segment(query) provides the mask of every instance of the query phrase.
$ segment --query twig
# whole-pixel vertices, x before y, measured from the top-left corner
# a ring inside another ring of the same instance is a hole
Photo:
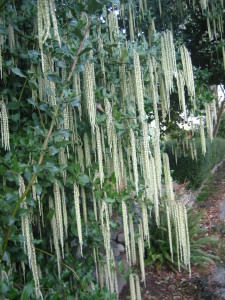
[[[19,97],[18,102],[20,102],[24,91],[26,85],[28,80],[28,78],[26,78],[26,79],[21,90]]]
[[[61,101],[58,101],[50,126],[48,133],[43,144],[43,149],[40,154],[38,165],[41,165],[44,159],[44,158],[49,141],[51,135],[57,118]],[[16,214],[21,204],[25,199],[36,179],[37,176],[34,172],[23,194],[19,198],[11,215],[12,219],[15,219]],[[84,36],[82,40],[76,56],[73,63],[70,73],[67,79],[67,82],[69,82],[72,76],[78,61],[78,57],[81,51],[89,29],[91,25],[91,21],[90,21],[87,26],[85,30]],[[11,224],[8,228],[2,247],[2,249],[0,255],[0,264],[2,261],[2,259],[8,244],[8,241],[11,235],[12,230],[12,226]],[[60,99],[62,99],[64,93],[63,90],[59,98]]]
[[[61,264],[71,271],[76,279],[79,281],[80,281],[80,279],[78,275],[74,269],[65,263],[64,264],[63,260],[60,260],[60,264]],[[36,250],[42,253],[52,257],[53,256],[54,256],[53,254],[45,250],[35,247]]]

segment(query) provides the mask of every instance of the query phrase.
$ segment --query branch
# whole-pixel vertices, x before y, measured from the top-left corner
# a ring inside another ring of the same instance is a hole
[[[78,275],[74,269],[65,263],[64,264],[63,260],[60,260],[60,264],[61,264],[71,271],[76,279],[79,281],[80,281],[80,279]],[[53,254],[45,250],[35,247],[36,250],[42,253],[52,257],[53,256],[54,256]]]
[[[28,81],[28,78],[26,78],[26,79],[21,90],[21,92],[19,96],[18,102],[20,102],[23,95],[24,90],[26,85]]]
[[[45,154],[48,146],[49,140],[51,136],[58,114],[61,101],[59,100],[56,106],[56,107],[50,126],[49,130],[45,138],[43,145],[43,149],[40,154],[38,165],[41,165],[44,159]],[[24,192],[18,200],[12,213],[11,217],[14,219],[21,204],[25,199],[36,179],[37,176],[34,172]],[[84,43],[88,32],[91,25],[91,20],[86,27],[83,39],[82,40],[76,56],[75,56],[73,64],[69,75],[66,81],[67,82],[69,82],[72,76],[78,61],[78,58],[82,49]],[[8,228],[3,244],[0,255],[0,264],[2,261],[2,259],[8,244],[9,239],[11,235],[12,229],[13,224],[8,227]],[[63,92],[64,94],[63,90],[59,98],[60,99],[64,98],[63,97]]]

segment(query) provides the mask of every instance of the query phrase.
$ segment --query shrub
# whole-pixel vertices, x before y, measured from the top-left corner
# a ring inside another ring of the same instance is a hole
[[[172,147],[176,146],[176,141],[174,140],[167,142],[166,149],[170,159],[171,167],[173,171],[173,179],[181,183],[188,181],[189,183],[189,187],[198,188],[201,184],[208,176],[211,169],[224,158],[225,154],[225,140],[221,138],[215,138],[211,144],[209,139],[206,140],[207,147],[207,151],[205,156],[202,155],[201,150],[200,138],[195,138],[194,142],[195,142],[197,153],[197,160],[192,159],[190,151],[186,153],[185,157],[179,147],[178,152],[177,164],[173,154],[172,153]]]

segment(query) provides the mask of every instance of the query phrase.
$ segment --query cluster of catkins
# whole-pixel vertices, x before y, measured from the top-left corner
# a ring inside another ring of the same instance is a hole
[[[154,57],[149,57],[145,74],[138,52],[133,45],[137,29],[135,23],[135,7],[129,2],[129,20],[130,42],[121,44],[117,15],[113,10],[105,17],[109,30],[108,41],[115,45],[113,52],[121,56],[122,48],[132,48],[133,66],[129,68],[124,64],[112,66],[119,76],[120,82],[120,91],[108,78],[105,67],[107,63],[104,56],[104,39],[99,29],[98,36],[98,48],[102,82],[97,81],[92,50],[84,66],[83,76],[78,70],[73,74],[73,89],[81,104],[78,111],[67,103],[63,107],[62,119],[57,124],[57,129],[64,129],[70,132],[69,136],[61,139],[70,139],[71,145],[60,149],[57,160],[62,169],[62,183],[55,179],[52,189],[52,195],[48,198],[49,209],[54,211],[51,221],[52,235],[50,246],[55,249],[59,278],[61,274],[61,260],[66,252],[65,241],[68,236],[68,196],[64,187],[67,180],[66,166],[73,157],[80,166],[80,171],[93,176],[91,196],[89,191],[75,180],[73,184],[73,194],[78,240],[81,257],[85,257],[83,237],[89,225],[89,210],[93,209],[95,218],[100,227],[104,244],[104,249],[96,247],[92,248],[96,271],[96,279],[100,287],[106,286],[110,292],[118,294],[116,265],[111,242],[111,231],[110,220],[114,218],[115,208],[119,204],[122,219],[127,263],[131,267],[130,279],[131,299],[141,299],[139,276],[132,267],[140,264],[141,280],[145,285],[145,247],[150,247],[149,219],[154,217],[156,224],[160,226],[160,207],[166,212],[168,225],[168,234],[171,256],[174,261],[173,243],[176,247],[178,269],[183,265],[190,269],[190,248],[186,206],[175,198],[168,157],[164,152],[161,157],[160,144],[160,124],[158,110],[160,104],[163,118],[170,117],[170,94],[175,90],[174,79],[176,80],[180,106],[186,120],[187,112],[185,101],[185,85],[195,110],[195,92],[192,65],[190,55],[184,45],[180,49],[182,70],[178,70],[172,31],[164,31],[161,36],[161,63]],[[57,93],[56,84],[48,79],[46,74],[57,69],[50,54],[46,52],[44,45],[47,39],[51,37],[52,31],[61,48],[61,42],[56,17],[54,0],[37,0],[37,10],[38,38],[41,55],[41,63],[38,68],[38,91],[32,91],[32,96],[38,101],[46,101],[54,108],[57,104]],[[39,278],[41,274],[36,258],[36,253],[33,241],[32,225],[30,224],[31,214],[22,216],[22,230],[25,237],[24,247],[33,275],[37,297],[41,297]],[[122,190],[133,188],[134,192],[129,199],[123,199],[114,203],[107,203],[107,194],[104,189],[105,183],[114,173],[115,185],[112,179],[111,186],[117,191],[119,200]],[[3,99],[0,103],[1,137],[2,147],[6,150],[10,150],[8,121],[6,105]],[[113,97],[105,97],[100,110],[105,114],[105,125],[97,121],[98,105],[95,92],[98,84],[103,84]],[[123,129],[127,135],[121,136],[115,116],[118,110],[131,115]],[[152,99],[155,126],[150,125],[146,110],[145,95]],[[35,189],[36,181],[32,189],[33,198],[38,201],[39,211],[42,221],[38,223],[40,235],[42,226],[44,226],[43,209],[40,198]],[[212,138],[212,126],[210,108],[206,105],[206,122],[208,135]],[[79,135],[78,124],[83,118],[88,120],[90,129]],[[14,48],[14,27],[9,23],[8,38],[9,46]],[[201,138],[203,155],[206,150],[203,118],[201,118]],[[147,8],[147,1],[139,0],[139,15],[144,18],[144,12]],[[2,76],[2,49],[4,45],[0,34],[0,79]],[[25,190],[23,178],[19,175],[19,193],[21,197]],[[96,199],[95,188],[103,190],[104,198]],[[120,14],[125,14],[125,9],[121,3]],[[151,34],[155,31],[154,22],[151,22]],[[133,207],[138,207],[138,213],[132,214]],[[66,76],[65,70],[60,73],[64,80]],[[143,81],[143,76],[148,76],[147,84]],[[27,208],[26,199],[21,206]],[[87,202],[87,197],[92,203],[92,207]],[[100,259],[103,253],[105,260]],[[45,90],[51,90],[47,95]],[[93,171],[95,164],[98,168]],[[34,66],[30,67],[35,72]],[[161,11],[161,1],[159,5]]]

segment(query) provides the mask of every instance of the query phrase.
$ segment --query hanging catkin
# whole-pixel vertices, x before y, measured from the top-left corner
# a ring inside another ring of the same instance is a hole
[[[119,294],[119,290],[117,276],[117,271],[116,266],[115,259],[112,247],[111,249],[111,257],[112,265],[111,270],[112,268],[112,276],[113,288],[113,292],[115,292],[117,296],[118,299]]]
[[[81,187],[81,194],[82,204],[83,214],[84,224],[85,222],[86,232],[87,230],[87,220],[88,222],[87,212],[86,197],[86,195],[84,187]]]
[[[142,216],[143,232],[144,238],[147,242],[149,247],[150,247],[150,236],[149,231],[148,218],[148,214],[147,207],[144,201],[144,199],[142,199],[141,206],[142,212]]]
[[[96,135],[97,151],[98,158],[99,174],[101,188],[103,186],[104,180],[103,162],[102,149],[101,141],[101,137],[99,127],[100,126],[96,125]]]
[[[84,156],[83,149],[82,145],[78,145],[77,149],[77,153],[78,161],[79,164],[82,172],[84,172]]]
[[[200,133],[201,145],[202,149],[202,153],[205,157],[206,149],[206,144],[205,137],[204,126],[204,122],[201,116],[200,121]]]
[[[141,273],[143,283],[144,281],[144,286],[146,285],[145,278],[145,272],[144,255],[144,243],[143,234],[142,225],[140,222],[139,227],[139,233],[138,242],[139,258]]]
[[[131,247],[130,245],[131,253],[131,257],[132,265],[136,265],[136,259],[137,261],[136,255],[136,251],[135,236],[133,220],[132,214],[130,212],[129,214],[129,227],[130,235],[130,239]]]
[[[69,110],[68,105],[65,105],[64,109],[63,110],[63,126],[65,130],[69,130],[70,129],[69,120]],[[67,140],[68,140],[68,137],[64,138]]]
[[[159,128],[159,124],[158,109],[157,105],[158,99],[158,89],[157,85],[158,83],[157,68],[157,64],[155,59],[150,59],[148,69],[149,69],[150,85],[150,94],[153,101],[154,116],[155,118],[156,127]]]
[[[166,88],[165,80],[164,79],[162,75],[160,78],[160,95],[161,103],[162,117],[164,121],[165,119],[167,114],[169,114],[169,119],[170,117],[170,100],[169,93]]]
[[[163,153],[163,162],[164,170],[165,182],[166,188],[167,200],[169,203],[174,201],[175,198],[174,197],[173,187],[172,180],[170,172],[169,159],[167,154],[165,153]]]
[[[12,24],[10,23],[9,22],[8,29],[8,39],[9,47],[10,51],[13,51],[15,48],[15,37],[14,28]]]
[[[65,166],[67,166],[67,157],[65,152],[65,148],[61,148],[59,152],[58,157],[59,164],[62,168],[63,167],[62,175],[64,184],[65,184],[67,176],[67,172]]]
[[[224,71],[225,69],[225,50],[223,45],[222,48],[222,53],[223,59]]]
[[[154,188],[153,183],[151,171],[151,168],[149,155],[151,154],[150,150],[149,141],[148,124],[144,122],[143,124],[142,122],[142,132],[143,136],[142,141],[142,163],[143,175],[145,184],[145,188],[146,196],[148,199],[152,201],[153,189]]]
[[[40,287],[38,269],[36,257],[36,253],[35,248],[33,242],[33,237],[31,221],[29,216],[29,212],[27,211],[27,213],[23,215],[21,220],[22,222],[22,232],[25,238],[24,246],[25,246],[26,251],[25,251],[28,257],[29,266],[32,272],[33,278],[34,280],[36,297],[39,298],[43,298],[40,289]],[[25,187],[23,178],[19,175],[18,182],[19,180],[19,195],[20,197],[24,194],[25,190]],[[28,210],[28,208],[26,202],[26,197],[21,205],[21,207],[25,209]]]
[[[167,221],[168,232],[169,242],[170,249],[171,259],[173,263],[173,251],[172,236],[171,225],[170,210],[168,205],[166,205]]]
[[[95,196],[94,191],[94,189],[92,189],[92,193],[93,205],[94,212],[96,223],[98,220],[97,205]]]
[[[42,0],[42,13],[43,21],[45,32],[45,34],[43,36],[43,43],[45,43],[45,42],[50,36],[50,25],[51,27],[50,16],[49,5],[48,0]]]
[[[207,27],[209,39],[210,41],[214,38],[213,37],[211,29],[210,20],[208,16],[207,19]]]
[[[150,157],[150,165],[152,177],[152,182],[153,196],[154,210],[155,214],[155,218],[157,226],[159,226],[160,221],[159,216],[159,204],[158,191],[156,174],[155,161],[151,154]]]
[[[141,293],[140,283],[138,274],[135,275],[136,287],[136,299],[138,300],[142,300]]]
[[[189,236],[187,222],[187,214],[185,206],[183,203],[180,203],[176,205],[176,216],[178,232],[179,237],[180,253],[180,257],[185,266],[189,268],[189,272],[191,272],[190,267],[190,249]]]
[[[101,27],[99,27],[98,32],[98,46],[99,58],[101,67],[101,71],[103,76],[103,82],[105,86],[106,84],[106,76],[105,69],[104,54],[104,50],[102,38],[101,31]]]
[[[103,159],[104,163],[106,163],[106,153],[105,138],[105,131],[103,126],[101,126],[100,129],[101,141],[102,145],[102,149]]]
[[[75,182],[74,184],[74,200],[75,210],[76,218],[77,228],[78,236],[80,247],[81,256],[83,257],[83,253],[82,249],[83,249],[82,230],[81,220],[80,211],[80,206],[79,193],[79,189],[76,184]]]
[[[113,164],[114,170],[116,181],[116,187],[117,191],[119,191],[121,184],[122,179],[121,178],[120,168],[119,163],[118,146],[117,136],[115,128],[113,130],[113,147],[112,151],[113,157]]]
[[[179,100],[180,108],[182,108],[184,115],[184,119],[186,122],[187,115],[186,111],[185,94],[184,88],[185,82],[183,74],[183,72],[179,71],[178,72],[177,80],[178,96]]]
[[[100,212],[101,223],[101,227],[104,243],[105,250],[106,254],[106,270],[108,282],[108,286],[112,285],[112,281],[110,267],[110,262],[111,254],[110,256],[111,251],[110,236],[110,231],[109,216],[108,205],[103,200],[102,205]]]
[[[91,156],[89,142],[88,136],[86,132],[84,134],[84,146],[85,158],[85,162],[86,168],[89,168],[91,165]]]
[[[58,238],[59,236],[57,228],[56,215],[55,210],[54,213],[51,219],[51,224],[53,235],[53,242],[55,250],[57,261],[58,273],[59,279],[61,275],[61,263],[60,265],[61,258],[59,242]],[[54,207],[53,200],[50,196],[49,201],[49,206],[50,210],[55,208]]]
[[[108,143],[109,149],[111,154],[112,148],[112,143],[113,137],[112,139],[113,133],[113,123],[112,112],[112,108],[110,103],[106,97],[104,100],[105,111],[106,115],[106,127]]]
[[[160,144],[160,133],[159,128],[156,127],[155,130],[155,134],[153,143],[154,151],[155,168],[156,172],[156,177],[158,192],[159,196],[161,196],[161,185],[162,167],[161,157]]]
[[[205,106],[206,118],[206,122],[207,132],[208,136],[212,142],[213,136],[213,132],[212,119],[211,114],[210,105],[206,103]]]
[[[63,218],[64,230],[66,238],[68,237],[68,219],[67,214],[66,201],[66,197],[64,187],[62,187],[61,192],[62,198],[62,202]]]
[[[131,260],[130,243],[130,238],[128,222],[128,216],[126,203],[123,200],[122,203],[122,213],[123,221],[124,237],[125,241],[126,255],[127,260],[129,264],[130,266],[131,264]]]
[[[55,11],[55,5],[54,0],[49,0],[50,12],[52,20],[53,27],[54,33],[54,35],[59,44],[59,47],[61,47],[61,41],[58,29],[57,21]]]
[[[82,116],[81,101],[81,89],[80,78],[80,74],[75,72],[74,71],[73,78],[73,87],[75,94],[75,95],[78,100],[80,104],[78,107],[79,114],[80,120]]]
[[[44,30],[43,13],[43,1],[41,0],[37,0],[37,10],[38,28],[38,37],[39,47],[41,52],[41,56],[42,70],[44,74],[45,72],[44,56],[43,49],[43,44]]]
[[[123,156],[123,152],[122,141],[120,135],[118,135],[118,147],[119,161],[120,171],[121,181],[121,185],[122,183],[121,189],[125,187],[126,185],[126,174],[124,162]]]
[[[208,6],[208,0],[200,0],[200,3],[202,11],[206,10]]]
[[[180,49],[181,54],[181,58],[183,69],[184,77],[188,92],[189,96],[190,96],[194,106],[194,110],[196,108],[195,97],[195,91],[194,78],[193,74],[192,63],[190,55],[186,47],[185,46],[181,46]]]
[[[135,79],[135,83],[137,98],[137,103],[140,119],[141,123],[142,122],[145,120],[146,116],[144,108],[144,104],[143,89],[142,79],[140,62],[138,53],[134,49],[134,69]]]
[[[89,119],[92,129],[93,132],[95,128],[96,116],[96,107],[94,89],[95,83],[94,72],[94,68],[93,63],[87,62],[86,61],[84,72],[84,87],[86,99],[87,109],[89,117]]]
[[[147,124],[145,123],[146,115],[144,107],[143,85],[142,80],[141,67],[138,53],[134,49],[133,53],[134,69],[134,83],[136,96],[137,100],[137,104],[139,115],[139,119],[142,124],[143,140],[144,162],[146,167],[148,166],[148,162],[147,157],[149,150],[148,141]],[[146,179],[144,175],[145,181],[146,181],[147,177]]]
[[[165,81],[166,91],[170,94],[173,90],[173,77],[177,78],[177,76],[176,55],[173,41],[173,37],[172,32],[167,30],[161,35],[161,54],[162,70],[164,75]]]
[[[110,39],[111,43],[115,43],[117,40],[119,35],[119,31],[118,22],[117,16],[115,11],[111,11],[108,16],[109,28]]]
[[[138,169],[137,165],[136,148],[136,144],[135,137],[132,127],[130,130],[130,141],[131,147],[132,161],[133,171],[135,184],[136,194],[138,194]]]
[[[11,150],[10,149],[9,134],[8,117],[5,103],[4,102],[3,97],[1,102],[0,100],[0,113],[1,131],[1,140],[2,148],[3,148],[7,151]]]
[[[97,160],[97,158],[96,147],[97,149],[96,144],[96,136],[95,132],[91,131],[91,147],[94,154],[94,160],[96,163]]]
[[[158,4],[159,8],[160,18],[162,15],[162,9],[161,0],[158,0]]]
[[[131,273],[129,276],[130,290],[130,299],[132,300],[136,300],[136,296],[135,285],[135,279],[134,281],[135,276],[134,278],[135,275]]]
[[[126,112],[127,106],[125,105],[126,103],[126,99],[128,95],[127,77],[126,73],[126,69],[124,64],[121,66],[119,66],[119,73],[120,81],[121,97],[122,100],[121,107],[122,108],[124,112]]]
[[[213,117],[214,124],[218,123],[217,122],[217,110],[215,98],[212,102]]]
[[[63,212],[62,207],[61,196],[59,186],[57,180],[55,180],[53,188],[54,196],[55,208],[56,218],[57,228],[59,236],[60,244],[61,244],[62,256],[64,256],[64,239],[63,222]]]
[[[133,17],[131,3],[129,3],[129,27],[130,41],[133,42],[134,40],[134,32]]]

